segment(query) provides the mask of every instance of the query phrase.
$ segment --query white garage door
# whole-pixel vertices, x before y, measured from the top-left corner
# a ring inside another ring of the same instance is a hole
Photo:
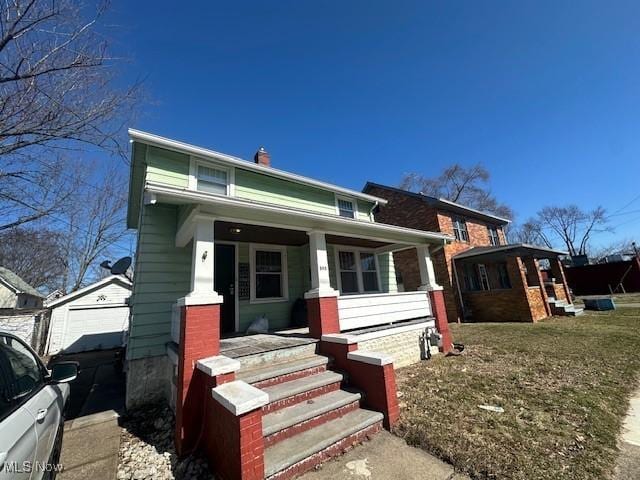
[[[67,352],[76,352],[119,347],[124,345],[124,332],[128,329],[129,308],[125,307],[69,309],[62,348]]]

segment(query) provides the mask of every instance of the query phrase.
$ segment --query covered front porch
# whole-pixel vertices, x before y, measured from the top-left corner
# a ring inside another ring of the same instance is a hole
[[[514,244],[494,247],[477,247],[458,254],[453,258],[455,277],[458,285],[459,297],[465,319],[482,322],[513,321],[534,322],[555,314],[563,314],[558,307],[567,305],[568,311],[572,308],[570,293],[559,258],[565,252],[524,244]],[[549,269],[550,275],[543,275],[543,266]]]

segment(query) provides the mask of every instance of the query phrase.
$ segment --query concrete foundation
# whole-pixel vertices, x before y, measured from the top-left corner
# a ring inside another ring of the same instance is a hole
[[[373,351],[387,354],[393,358],[393,362],[394,368],[401,368],[419,362],[427,357],[425,338],[428,330],[434,328],[434,321],[429,321],[424,323],[407,326],[402,326],[365,334],[355,335],[360,349],[364,351]],[[431,349],[433,354],[438,352],[437,345]]]
[[[165,402],[170,405],[172,380],[174,368],[167,355],[131,360],[127,360],[126,405],[127,409],[137,408],[146,404]]]

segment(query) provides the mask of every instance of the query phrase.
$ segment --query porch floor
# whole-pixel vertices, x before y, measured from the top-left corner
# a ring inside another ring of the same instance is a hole
[[[308,329],[285,330],[266,334],[250,334],[220,339],[220,353],[231,358],[236,358],[300,346],[317,343],[317,339],[308,336]]]

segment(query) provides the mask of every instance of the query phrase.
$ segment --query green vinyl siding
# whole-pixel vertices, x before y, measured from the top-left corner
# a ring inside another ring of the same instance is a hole
[[[358,199],[357,204],[358,214],[356,219],[367,221],[371,221],[372,219],[370,215],[371,210],[375,204],[368,202],[363,201]]]
[[[183,248],[175,247],[176,222],[178,210],[177,206],[160,205],[144,206],[140,227],[134,277],[134,286],[131,301],[131,320],[127,353],[128,359],[134,359],[165,354],[165,345],[170,339],[172,306],[178,298],[185,296],[190,291],[191,243]]]
[[[252,303],[248,300],[239,300],[239,324],[241,332],[245,331],[252,322],[261,315],[265,315],[269,320],[269,330],[287,328],[290,324],[292,305],[299,298],[303,298],[304,292],[308,290],[309,280],[309,274],[308,247],[287,246],[287,264],[289,297],[287,301],[268,303]],[[238,248],[238,258],[240,263],[249,263],[249,243],[239,243]],[[248,281],[253,282],[253,277]]]
[[[148,181],[157,182],[177,187],[184,188],[188,187],[189,167],[189,156],[187,155],[160,148],[149,146],[146,157],[147,165],[147,175],[146,177]]]
[[[392,254],[387,253],[377,255],[380,274],[381,289],[383,292],[396,293],[397,291],[397,285],[395,273],[395,268]]]
[[[236,168],[235,177],[235,196],[239,198],[313,211],[328,214],[336,214],[335,197],[333,192],[284,180],[266,175]]]

